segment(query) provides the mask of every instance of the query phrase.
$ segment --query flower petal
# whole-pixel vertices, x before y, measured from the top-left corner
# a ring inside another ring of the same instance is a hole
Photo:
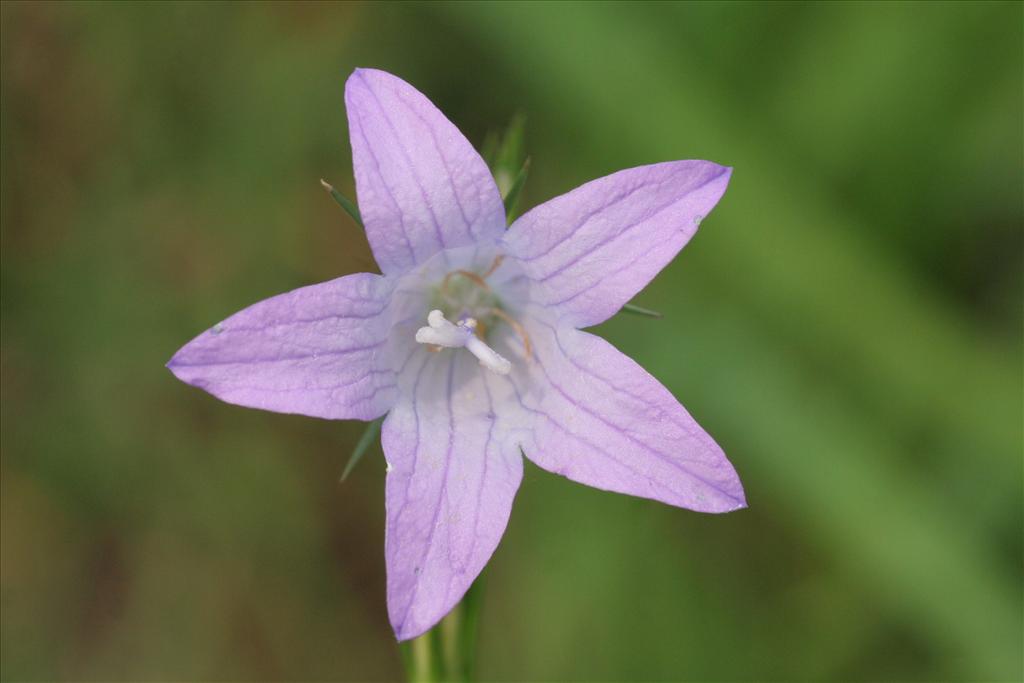
[[[384,274],[403,272],[441,250],[499,238],[504,233],[505,215],[499,191],[484,161],[458,129],[421,93],[404,81],[388,73],[370,69],[357,69],[347,81],[345,94],[359,206],[373,252]]]
[[[389,321],[390,284],[379,275],[356,274],[282,294],[250,306],[192,340],[176,353],[167,366],[180,380],[201,388],[230,404],[332,419],[376,419],[389,409],[396,397],[394,372],[382,362]]]
[[[388,463],[386,487],[387,515],[386,549],[388,606],[391,622],[399,641],[415,637],[432,627],[456,605],[490,558],[506,528],[514,496],[522,478],[522,461],[517,439],[495,411],[497,401],[484,378],[487,373],[465,351],[449,350],[434,354],[419,351],[408,364],[413,370],[412,391],[401,398],[384,423],[381,440]]]
[[[538,206],[518,219],[506,233],[505,246],[535,283],[535,302],[560,311],[575,328],[596,325],[613,315],[639,291],[681,250],[725,191],[732,170],[707,161],[676,161],[629,169],[601,178]]]
[[[703,512],[726,512],[745,507],[744,493],[738,476],[718,445],[693,419],[665,387],[624,354],[599,337],[564,326],[555,327],[534,319],[529,325],[537,356],[532,367],[533,388],[521,392],[524,404],[535,413],[533,442],[524,445],[524,454],[541,467],[589,486],[648,498]]]

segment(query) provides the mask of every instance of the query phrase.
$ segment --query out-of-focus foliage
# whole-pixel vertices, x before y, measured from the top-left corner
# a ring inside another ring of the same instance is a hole
[[[490,565],[481,626],[480,675],[494,680],[1021,680],[1022,629],[1022,5],[1018,3],[424,4],[3,3],[2,8],[2,480],[2,676],[5,680],[396,679],[401,671],[384,605],[382,458],[374,449],[343,485],[337,479],[363,427],[229,407],[174,380],[162,366],[177,347],[212,323],[261,297],[374,266],[365,238],[318,184],[322,176],[353,197],[342,84],[355,65],[391,70],[427,93],[476,144],[523,112],[532,171],[519,203],[523,209],[619,168],[670,159],[706,158],[736,167],[730,190],[684,253],[636,300],[666,317],[619,316],[598,331],[660,378],[724,446],[744,479],[751,509],[715,518],[588,489],[528,466],[507,535]]]

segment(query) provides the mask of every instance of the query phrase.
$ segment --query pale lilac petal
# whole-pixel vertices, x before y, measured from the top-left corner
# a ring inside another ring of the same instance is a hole
[[[534,439],[523,446],[525,455],[541,467],[592,487],[649,498],[702,512],[721,513],[745,507],[744,493],[736,472],[717,444],[693,419],[665,387],[624,354],[599,337],[564,326],[555,327],[534,319],[529,327],[537,354],[529,376],[533,386],[520,392],[524,403],[534,414]]]
[[[374,254],[384,274],[401,273],[443,249],[498,239],[504,232],[505,214],[499,191],[484,161],[458,129],[421,93],[404,81],[388,73],[370,69],[357,69],[347,81],[345,94],[359,207]]]
[[[506,527],[514,496],[522,477],[522,462],[517,438],[500,413],[494,396],[484,380],[485,372],[467,352],[448,350],[436,354],[420,353],[408,363],[412,377],[411,391],[400,400],[383,424],[382,442],[388,465],[386,484],[387,527],[386,546],[388,610],[398,640],[413,638],[428,630],[456,605],[492,555]]]
[[[707,161],[676,161],[629,169],[595,180],[541,205],[522,216],[509,228],[504,244],[534,283],[534,302],[560,312],[575,328],[596,325],[614,314],[640,290],[681,250],[725,191],[732,170]]]
[[[274,411],[334,419],[375,419],[387,411],[396,399],[395,373],[382,360],[389,323],[390,284],[379,275],[357,274],[292,291],[260,302],[232,316],[192,340],[175,354],[167,366],[180,380],[201,388],[229,403]]]

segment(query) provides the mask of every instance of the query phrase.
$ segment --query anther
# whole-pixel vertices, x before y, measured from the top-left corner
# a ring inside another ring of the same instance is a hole
[[[428,315],[428,326],[419,328],[416,333],[415,338],[417,342],[437,346],[453,348],[464,347],[468,338],[472,334],[471,330],[463,326],[457,326],[448,321],[440,310],[432,310]]]

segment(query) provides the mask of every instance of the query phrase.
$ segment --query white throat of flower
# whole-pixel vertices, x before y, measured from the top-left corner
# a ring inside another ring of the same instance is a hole
[[[446,319],[440,309],[429,312],[427,319],[428,325],[417,330],[415,338],[418,343],[450,348],[464,347],[477,358],[482,366],[500,375],[509,374],[512,364],[476,336],[475,329],[478,322],[472,318],[466,318],[456,325]]]

